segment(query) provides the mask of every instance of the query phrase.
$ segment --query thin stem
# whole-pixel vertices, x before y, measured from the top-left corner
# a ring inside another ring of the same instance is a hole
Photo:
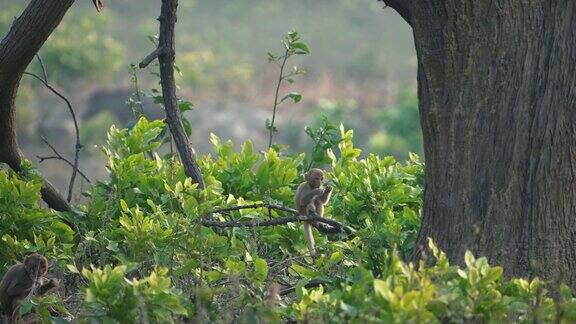
[[[44,64],[42,59],[41,58],[39,54],[36,54],[36,57],[40,65],[43,75],[45,81],[48,82],[48,78],[47,71]]]
[[[73,167],[73,163],[69,160],[58,153],[54,153],[57,155],[51,156],[41,156],[37,155],[35,156],[39,159],[39,163],[41,163],[48,160],[60,160],[64,162],[70,166],[71,167]],[[83,171],[79,170],[78,171],[79,175],[85,179],[88,183],[91,183],[91,181]]]
[[[79,153],[83,146],[80,142],[79,128],[76,116],[74,111],[70,102],[64,95],[59,92],[53,87],[44,79],[33,73],[29,72],[24,72],[23,74],[31,76],[35,78],[41,82],[46,87],[56,95],[62,99],[66,104],[74,124],[76,141],[75,146],[75,153],[72,174],[69,183],[68,189],[67,202],[70,202],[72,198],[73,189],[76,177],[78,173],[79,159]]]
[[[276,88],[275,93],[274,105],[273,109],[273,113],[269,131],[270,131],[269,138],[269,142],[268,149],[270,149],[272,145],[273,138],[274,132],[274,127],[275,119],[277,108],[279,104],[278,100],[279,96],[279,92],[282,82],[284,78],[283,73],[287,60],[289,56],[289,51],[287,48],[285,54],[283,57],[282,66],[281,64],[280,70],[279,77]]]
[[[141,93],[139,88],[137,72],[135,68],[131,68],[130,71],[131,75],[131,79],[134,89],[134,95],[136,99],[137,103],[135,105],[131,105],[133,115],[136,120],[145,115],[143,106],[142,101]],[[133,108],[137,106],[137,109]]]

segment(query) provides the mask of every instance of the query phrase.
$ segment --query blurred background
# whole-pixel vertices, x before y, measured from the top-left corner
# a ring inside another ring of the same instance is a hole
[[[297,91],[304,97],[300,103],[285,102],[280,106],[277,117],[278,132],[274,141],[288,146],[288,152],[307,152],[313,145],[303,130],[305,126],[318,127],[325,116],[331,123],[354,129],[355,143],[366,153],[393,155],[402,161],[411,152],[422,153],[422,141],[416,95],[416,58],[411,31],[408,26],[393,10],[374,0],[180,0],[177,30],[177,54],[179,97],[195,104],[186,114],[192,125],[191,141],[198,153],[210,153],[210,132],[224,139],[231,139],[237,145],[250,138],[258,149],[266,149],[268,136],[264,121],[271,117],[278,67],[267,60],[267,52],[282,54],[281,41],[288,31],[297,30],[310,48],[311,54],[298,57],[289,64],[304,68],[308,73],[296,78],[294,84],[283,87],[281,93]],[[153,64],[145,70],[130,69],[155,48],[160,1],[126,0],[105,0],[105,10],[98,14],[89,0],[78,0],[40,52],[50,83],[69,98],[80,120],[81,141],[85,146],[81,155],[81,167],[93,180],[106,177],[106,163],[97,146],[104,144],[109,125],[126,126],[133,120],[132,108],[140,100],[150,118],[163,118],[162,108],[150,98],[159,87],[158,66]],[[60,161],[47,161],[39,165],[36,156],[53,155],[39,137],[44,136],[65,156],[73,159],[74,128],[64,103],[33,78],[24,75],[17,100],[17,118],[20,144],[28,158],[62,191],[67,187],[70,169]],[[0,35],[4,36],[29,1],[0,0]],[[43,74],[37,60],[28,69],[34,73]],[[79,189],[88,187],[81,179]],[[136,88],[144,94],[136,96]]]

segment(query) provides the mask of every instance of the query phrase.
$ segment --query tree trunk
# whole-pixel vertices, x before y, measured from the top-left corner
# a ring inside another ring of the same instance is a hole
[[[19,18],[14,23],[12,27],[0,44],[0,161],[7,164],[16,171],[20,171],[20,165],[23,157],[18,145],[16,134],[15,115],[15,99],[23,72],[52,32],[60,22],[69,7],[73,4],[74,0],[32,0]],[[71,209],[67,202],[54,188],[49,182],[45,181],[42,191],[43,198],[51,208],[62,211]]]
[[[403,1],[413,30],[418,58],[418,84],[426,163],[425,194],[422,225],[415,255],[419,256],[428,236],[433,238],[454,262],[461,263],[466,249],[487,257],[491,263],[504,266],[507,276],[539,276],[556,282],[564,282],[576,288],[576,2],[563,0],[484,1],[430,0]]]
[[[188,138],[184,130],[178,107],[178,101],[176,95],[176,85],[174,77],[175,45],[175,26],[177,19],[177,12],[178,0],[162,0],[161,13],[159,18],[160,24],[159,44],[158,59],[160,66],[160,76],[166,114],[166,120],[180,156],[186,176],[190,177],[194,182],[198,184],[198,188],[205,189],[205,183],[200,169],[196,161],[196,157]]]

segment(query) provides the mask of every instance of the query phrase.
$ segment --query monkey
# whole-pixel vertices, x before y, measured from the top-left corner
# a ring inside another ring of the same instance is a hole
[[[305,182],[301,183],[298,188],[295,197],[295,204],[299,215],[304,217],[308,216],[309,211],[314,211],[318,217],[323,217],[324,206],[330,198],[332,190],[332,186],[323,187],[324,173],[321,169],[312,168],[305,175]],[[312,224],[309,222],[304,222],[304,232],[311,256],[316,256],[315,244],[312,232]]]
[[[0,312],[14,320],[15,312],[20,305],[21,301],[32,293],[39,296],[43,295],[51,289],[58,287],[59,283],[57,279],[51,279],[44,283],[41,277],[47,272],[48,266],[47,258],[37,253],[34,253],[24,257],[23,262],[12,266],[5,274],[0,282]],[[33,292],[33,287],[36,287]]]

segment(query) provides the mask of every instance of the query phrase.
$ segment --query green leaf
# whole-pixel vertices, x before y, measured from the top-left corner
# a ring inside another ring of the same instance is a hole
[[[266,280],[268,273],[268,265],[266,261],[264,259],[260,258],[256,258],[254,261],[254,266],[255,270],[254,277],[257,281],[262,282]]]
[[[187,136],[191,136],[192,132],[192,126],[190,122],[187,118],[183,117],[182,120],[183,127]]]
[[[31,299],[27,299],[26,301],[20,304],[20,308],[19,312],[20,316],[25,315],[31,312],[33,307],[33,303]]]
[[[470,268],[474,267],[475,261],[474,255],[473,255],[471,251],[467,250],[465,253],[465,258],[464,256],[466,266],[469,268]]]
[[[303,96],[299,93],[297,92],[292,92],[284,96],[280,102],[282,102],[289,98],[293,100],[294,103],[297,103],[301,101],[302,97]]]
[[[187,101],[181,101],[178,105],[179,111],[182,113],[192,110],[193,105],[191,102]]]
[[[296,54],[309,54],[310,52],[310,51],[308,47],[305,43],[301,42],[296,42],[291,44],[292,48],[297,49]]]

